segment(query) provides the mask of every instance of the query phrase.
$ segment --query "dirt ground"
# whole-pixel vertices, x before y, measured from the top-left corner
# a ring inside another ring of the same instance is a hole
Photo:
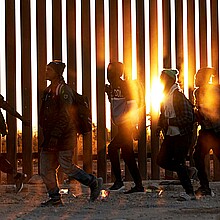
[[[101,219],[112,219],[116,220],[135,219],[143,220],[148,219],[185,219],[211,219],[220,220],[220,182],[212,182],[211,187],[216,196],[210,198],[210,196],[193,201],[187,201],[181,202],[177,201],[179,193],[183,191],[181,186],[177,184],[177,181],[170,185],[159,185],[160,181],[144,181],[146,192],[141,194],[134,194],[126,195],[121,192],[110,192],[109,196],[92,203],[88,201],[89,193],[89,189],[76,182],[66,185],[61,186],[62,189],[69,189],[69,193],[62,196],[64,204],[62,207],[40,207],[40,203],[46,200],[47,196],[45,186],[39,181],[32,181],[35,183],[25,184],[23,190],[17,194],[14,193],[14,186],[10,185],[0,185],[0,213],[1,219],[26,219],[30,220],[41,219],[49,219],[53,220],[60,219]],[[128,189],[132,186],[132,182],[125,182],[126,189]],[[107,189],[111,184],[104,184],[103,189]],[[198,187],[198,182],[193,182],[195,189]],[[159,195],[160,190],[163,190],[161,195]]]

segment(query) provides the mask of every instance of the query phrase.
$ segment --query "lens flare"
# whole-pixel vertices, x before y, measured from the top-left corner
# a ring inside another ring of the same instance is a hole
[[[107,200],[109,196],[110,192],[106,190],[101,190],[100,193],[99,200]]]
[[[152,86],[151,98],[152,106],[152,110],[155,112],[159,112],[160,104],[163,98],[163,86],[160,82],[159,78],[155,78],[153,81]]]

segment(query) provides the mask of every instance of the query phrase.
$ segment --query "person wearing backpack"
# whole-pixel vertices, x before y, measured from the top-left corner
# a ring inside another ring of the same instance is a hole
[[[193,156],[198,173],[198,177],[200,182],[200,187],[195,191],[196,195],[201,196],[212,195],[212,192],[210,188],[205,166],[205,158],[209,153],[211,148],[216,156],[220,162],[220,85],[212,84],[212,77],[216,75],[216,72],[214,68],[205,67],[198,70],[195,76],[195,81],[194,100],[197,111],[196,112],[196,119],[201,128],[199,131],[197,142]]]
[[[188,168],[186,165],[186,160],[190,145],[191,145],[193,127],[194,119],[194,112],[193,105],[185,96],[180,89],[179,85],[177,81],[178,70],[174,69],[164,69],[161,74],[160,79],[164,87],[164,98],[161,104],[160,114],[156,131],[157,136],[160,137],[162,131],[164,138],[161,147],[157,156],[157,164],[161,167],[168,170],[177,172],[177,174],[181,184],[185,191],[184,193],[181,193],[178,199],[179,201],[194,200],[196,199],[189,175]]]
[[[46,65],[46,80],[48,80],[52,83],[44,90],[40,112],[40,125],[43,131],[44,140],[41,145],[40,164],[40,174],[46,186],[49,197],[49,200],[41,203],[41,206],[51,206],[62,205],[62,201],[57,179],[57,170],[60,166],[64,173],[68,175],[69,180],[76,180],[90,188],[90,201],[95,201],[99,196],[102,186],[103,181],[102,178],[97,178],[93,175],[87,173],[75,164],[72,164],[73,150],[74,140],[76,131],[73,115],[73,96],[72,89],[64,82],[63,73],[66,64],[60,61],[55,60]]]
[[[127,166],[134,181],[135,186],[123,193],[128,194],[138,192],[144,192],[144,188],[142,184],[142,180],[135,158],[133,147],[133,134],[135,130],[137,123],[138,109],[138,105],[135,95],[138,91],[137,88],[133,87],[134,85],[132,81],[120,79],[124,73],[124,65],[119,62],[114,62],[109,64],[107,70],[107,78],[110,84],[106,86],[105,90],[108,96],[109,100],[111,104],[111,115],[113,123],[117,126],[118,130],[117,134],[113,138],[108,146],[108,153],[115,178],[115,183],[108,189],[114,191],[118,191],[124,189],[124,184],[121,175],[120,162],[118,150],[121,149],[122,156],[124,161]]]

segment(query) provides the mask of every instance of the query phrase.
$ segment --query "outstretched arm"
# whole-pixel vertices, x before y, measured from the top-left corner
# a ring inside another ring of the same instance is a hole
[[[0,97],[0,107],[6,111],[13,116],[21,120],[24,124],[24,125],[29,126],[30,126],[30,121],[25,119],[22,115],[21,115],[6,101],[4,101],[4,98],[1,94]]]
[[[4,117],[0,109],[0,132],[2,135],[3,138],[6,134],[7,136],[7,129]]]

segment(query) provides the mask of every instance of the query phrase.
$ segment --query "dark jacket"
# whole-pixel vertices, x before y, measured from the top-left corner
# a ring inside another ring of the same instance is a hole
[[[43,130],[44,137],[44,141],[42,147],[47,148],[51,137],[57,138],[58,140],[57,150],[63,150],[72,149],[74,141],[74,126],[72,114],[72,91],[70,87],[66,84],[62,82],[62,86],[60,87],[61,83],[56,89],[56,92],[52,92],[51,86],[46,88],[43,94],[42,103],[40,111],[40,125]]]
[[[220,132],[220,85],[215,85],[209,84],[195,89],[194,92],[194,99],[197,110],[196,118],[198,122],[201,126],[201,129],[211,129],[215,131],[216,132]]]
[[[182,135],[191,134],[193,129],[194,117],[194,112],[192,103],[188,100],[187,99],[183,93],[177,89],[173,92],[173,105],[176,116],[177,117],[171,118],[169,120],[169,125],[178,127],[180,131],[180,135]],[[165,118],[164,110],[164,106],[162,102],[161,107],[161,112],[158,123],[158,127],[159,125],[165,132],[166,133],[168,126],[168,122],[167,118]]]

